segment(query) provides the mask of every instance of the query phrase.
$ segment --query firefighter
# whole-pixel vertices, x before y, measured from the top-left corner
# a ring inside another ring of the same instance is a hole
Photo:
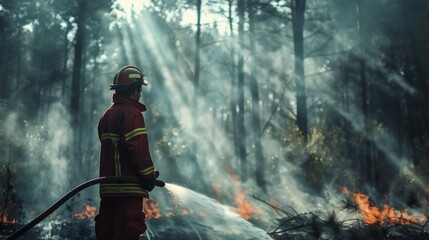
[[[148,198],[150,191],[154,188],[157,175],[150,154],[146,129],[142,112],[146,111],[146,106],[139,102],[143,85],[147,85],[143,72],[133,66],[125,66],[117,72],[109,90],[115,90],[113,97],[113,104],[103,113],[98,126],[98,133],[101,144],[100,163],[100,176],[140,176],[142,184],[127,183],[101,184],[99,190],[101,199],[99,213],[95,218],[95,225],[96,239],[101,240],[107,239],[124,240],[139,239],[139,235],[146,231],[145,216],[142,207],[144,198]]]

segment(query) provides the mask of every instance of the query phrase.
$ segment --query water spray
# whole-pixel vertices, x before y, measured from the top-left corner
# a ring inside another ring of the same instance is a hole
[[[36,225],[48,216],[62,205],[69,199],[81,191],[91,186],[96,184],[107,183],[141,183],[142,180],[138,177],[124,176],[109,176],[105,177],[101,177],[92,179],[79,185],[73,189],[65,195],[59,200],[41,214],[34,219],[6,238],[8,240],[12,240],[16,239],[25,233]],[[165,187],[165,182],[157,179],[155,185],[159,187]]]
[[[221,239],[225,240],[244,239],[273,240],[264,230],[263,230],[245,219],[232,207],[223,204],[210,197],[187,188],[173,183],[166,183],[165,188],[177,201],[177,207],[186,210],[190,209],[190,212],[182,217],[178,222],[165,220],[161,224],[168,229],[177,229],[179,222],[180,234],[186,236],[186,239]],[[163,239],[174,239],[167,236],[157,236]],[[149,221],[147,226],[151,226],[151,221]],[[160,230],[159,233],[162,235],[164,231]],[[186,228],[180,227],[181,226],[186,226]]]

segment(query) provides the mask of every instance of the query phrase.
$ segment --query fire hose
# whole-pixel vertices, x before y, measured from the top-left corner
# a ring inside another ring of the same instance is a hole
[[[101,177],[92,179],[79,185],[73,189],[65,195],[59,200],[46,210],[34,219],[6,238],[8,240],[12,240],[16,239],[25,233],[36,225],[44,219],[54,211],[62,205],[69,199],[79,192],[93,185],[103,183],[140,183],[141,181],[140,177],[122,176],[109,176],[105,177]],[[161,180],[156,180],[155,185],[159,187],[164,187],[165,183]]]

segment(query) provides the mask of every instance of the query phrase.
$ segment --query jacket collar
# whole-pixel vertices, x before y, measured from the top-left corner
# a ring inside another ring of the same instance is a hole
[[[146,106],[143,104],[137,101],[127,97],[119,95],[119,94],[114,93],[113,96],[113,102],[117,104],[125,104],[130,105],[135,107],[141,112],[143,112],[147,110]]]

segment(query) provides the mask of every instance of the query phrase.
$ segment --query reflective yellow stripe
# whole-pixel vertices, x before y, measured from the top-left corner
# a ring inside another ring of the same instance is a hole
[[[120,160],[120,156],[118,148],[119,134],[113,133],[105,133],[101,134],[101,140],[112,140],[112,142],[114,149],[114,154],[113,159],[114,157],[115,171],[115,176],[121,176],[121,169]]]
[[[119,140],[119,134],[109,133],[104,133],[102,134],[101,135],[101,139],[103,140],[110,139],[115,140]]]
[[[138,184],[101,184],[100,187],[100,194],[101,196],[105,196],[123,194],[129,194],[138,195],[143,197],[147,197],[149,196],[148,191],[144,189]]]
[[[144,128],[137,128],[135,129],[130,132],[126,134],[125,133],[125,137],[126,141],[127,141],[132,138],[139,135],[146,134],[147,134],[147,130]]]
[[[120,156],[117,144],[119,142],[116,140],[113,141],[114,151],[114,155],[115,171],[115,175],[117,176],[121,176],[121,169],[120,160]]]
[[[141,78],[143,77],[139,74],[135,73],[131,74],[130,73],[128,77],[131,79],[140,78]]]
[[[100,184],[100,187],[106,187],[104,186],[110,187],[120,186],[131,187],[129,186],[134,187],[139,187],[141,186],[137,183],[110,183],[112,184],[108,183],[107,183]]]
[[[139,174],[143,176],[148,175],[154,172],[154,166],[152,166],[143,170],[139,170]]]
[[[129,191],[136,192],[144,192],[144,190],[140,187],[101,187],[100,190],[101,193],[105,193],[110,192],[110,193],[115,192],[131,192]]]

